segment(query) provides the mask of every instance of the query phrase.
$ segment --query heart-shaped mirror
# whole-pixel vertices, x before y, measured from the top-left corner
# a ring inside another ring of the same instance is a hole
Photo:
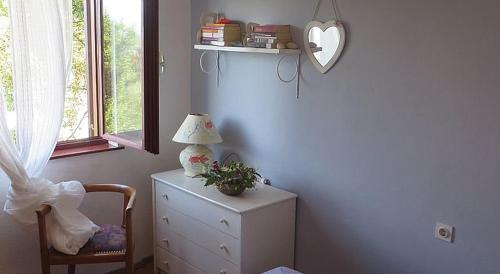
[[[325,23],[317,21],[310,21],[304,29],[304,48],[310,60],[319,71],[324,74],[338,61],[344,48],[345,42],[345,31],[341,21],[329,21]]]

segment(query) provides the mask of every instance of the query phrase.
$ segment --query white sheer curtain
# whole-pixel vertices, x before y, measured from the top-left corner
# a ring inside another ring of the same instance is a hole
[[[6,110],[2,94],[0,94],[0,166],[11,180],[11,184],[4,210],[20,222],[26,224],[37,224],[35,209],[42,204],[50,204],[53,209],[48,218],[48,230],[50,242],[58,251],[69,254],[75,254],[93,235],[99,229],[95,224],[77,210],[85,193],[83,186],[77,181],[63,182],[55,184],[44,178],[39,178],[53,151],[60,131],[63,115],[65,91],[68,87],[71,70],[72,38],[72,0],[9,0],[11,22],[15,104],[17,115],[16,146],[7,127],[6,118]]]

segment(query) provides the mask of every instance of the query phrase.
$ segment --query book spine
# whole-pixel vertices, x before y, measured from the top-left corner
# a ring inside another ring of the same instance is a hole
[[[229,45],[228,43],[221,41],[214,41],[210,42],[211,45],[220,46],[225,46]]]
[[[202,29],[202,32],[209,33],[240,33],[240,30],[239,29],[235,30],[229,30],[227,29],[223,30],[207,29]]]
[[[203,40],[223,40],[223,38],[211,37],[202,37]]]
[[[267,43],[251,42],[247,42],[247,46],[249,47],[260,48],[265,48],[272,49],[276,48],[276,43]]]
[[[235,42],[242,41],[238,38],[236,37],[202,37],[202,42],[204,41],[209,42],[213,41],[224,42]]]
[[[273,38],[269,38],[265,37],[267,38],[249,38],[246,40],[251,42],[266,43],[276,43],[280,42],[283,43],[287,43],[291,41],[291,39],[287,39]]]
[[[202,32],[205,33],[211,33],[224,32],[223,28],[222,30],[212,29],[206,29],[202,28]]]
[[[274,37],[277,35],[274,33],[257,33],[255,32],[250,34],[252,35],[250,36],[255,37]]]
[[[266,48],[266,44],[260,43],[249,42],[248,44],[247,42],[247,47],[260,48]]]
[[[238,24],[217,24],[213,23],[215,24],[206,24],[205,28],[206,27],[240,27],[240,25]]]
[[[210,44],[212,42],[225,42],[225,40],[220,38],[209,38],[206,37],[202,38],[201,42],[203,43]]]
[[[292,35],[288,32],[254,32],[250,33],[253,35],[262,36],[270,37],[275,36],[288,36]]]
[[[240,28],[238,27],[202,27],[201,29],[205,31],[240,31]]]
[[[210,45],[219,46],[236,46],[237,44],[237,42],[229,42],[225,41],[227,42],[221,41],[212,41],[208,44]]]
[[[236,34],[212,33],[202,33],[202,38],[226,38],[230,40],[240,39],[241,35],[240,34]]]
[[[214,33],[213,32],[212,37],[217,38],[223,38],[228,36],[227,34],[221,33]]]
[[[279,41],[289,41],[291,40],[291,36],[290,34],[284,35],[277,34],[271,35],[262,35],[259,33],[252,33],[250,37],[256,39],[275,39]]]
[[[281,32],[290,32],[290,26],[288,25],[264,25],[262,26],[255,26],[254,28],[254,32],[272,33]]]
[[[271,43],[278,42],[278,39],[274,38],[259,38],[255,37],[257,38],[250,38],[249,40],[250,42],[263,43]]]
[[[213,32],[215,33],[207,32],[202,32],[202,37],[212,37],[216,38],[231,37],[239,36],[239,34],[233,34],[223,33]]]

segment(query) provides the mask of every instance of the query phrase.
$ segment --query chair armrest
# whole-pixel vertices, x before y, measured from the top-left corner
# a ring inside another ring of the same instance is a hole
[[[42,204],[37,210],[36,208],[36,213],[39,218],[44,218],[51,210],[51,206],[49,205]]]
[[[128,202],[125,209],[126,212],[132,211],[133,208],[135,204],[136,196],[136,191],[137,190],[133,189],[132,190],[129,197],[128,198]]]
[[[115,184],[84,184],[83,186],[87,193],[88,192],[113,192],[122,193],[126,195],[129,195],[134,189],[130,187],[125,185]]]
[[[51,207],[52,206],[43,204],[37,209],[35,211],[37,215],[38,221],[39,237],[41,254],[42,258],[47,258],[48,254],[48,248],[47,231],[46,227],[45,216],[51,211]]]

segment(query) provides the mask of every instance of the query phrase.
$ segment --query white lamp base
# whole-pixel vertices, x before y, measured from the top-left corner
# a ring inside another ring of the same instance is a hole
[[[182,165],[185,171],[184,173],[186,176],[193,177],[198,175],[204,172],[207,164],[212,164],[213,160],[213,153],[209,148],[204,145],[189,145],[181,152],[179,158]]]

